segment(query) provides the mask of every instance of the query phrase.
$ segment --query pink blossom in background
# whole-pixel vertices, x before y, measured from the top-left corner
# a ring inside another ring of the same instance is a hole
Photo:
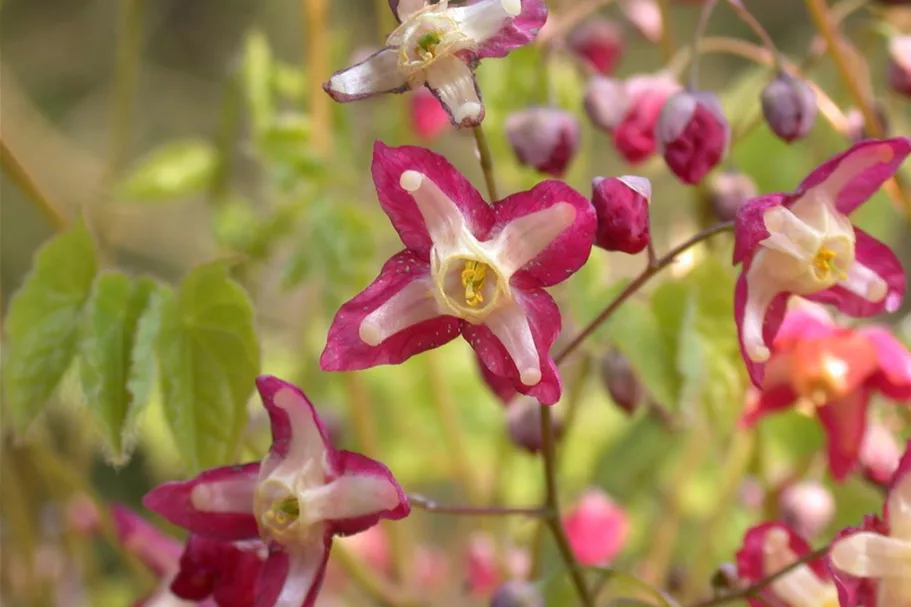
[[[630,530],[630,523],[625,511],[600,489],[589,489],[581,495],[576,503],[564,516],[562,520],[570,545],[579,563],[584,566],[606,565],[613,561],[626,544]]]

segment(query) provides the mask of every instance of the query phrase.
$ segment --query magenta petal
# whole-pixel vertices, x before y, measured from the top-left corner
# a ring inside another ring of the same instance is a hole
[[[867,414],[870,396],[868,389],[862,388],[849,395],[818,408],[817,414],[826,431],[828,443],[828,452],[830,469],[834,478],[841,481],[857,466],[861,446],[867,425]]]
[[[260,466],[259,462],[242,465],[229,466],[207,470],[188,481],[165,483],[154,488],[144,496],[143,503],[145,507],[161,515],[171,523],[208,538],[225,541],[236,541],[258,537],[258,528],[253,512],[253,496]]]
[[[859,328],[858,333],[868,339],[876,351],[879,364],[879,370],[870,380],[873,386],[890,398],[903,402],[911,402],[911,353],[887,328],[876,326]]]
[[[813,171],[800,185],[794,194],[794,198],[799,198],[807,191],[818,186],[826,188],[836,186],[833,195],[836,208],[841,214],[849,214],[871,197],[897,170],[906,157],[911,153],[911,140],[907,137],[897,137],[892,139],[878,140],[864,140],[830,159]]]
[[[764,214],[769,208],[783,204],[788,196],[781,193],[774,193],[761,196],[744,201],[738,209],[735,219],[735,242],[733,256],[733,263],[738,264],[743,262],[754,254],[761,241],[769,237],[769,233],[764,224]]]
[[[429,280],[430,264],[411,251],[405,250],[391,257],[382,268],[378,277],[362,292],[342,306],[337,313],[330,328],[325,348],[320,359],[321,368],[326,371],[359,370],[382,364],[398,364],[421,352],[438,347],[454,339],[459,333],[459,320],[451,316],[440,316],[423,321],[399,331],[375,346],[371,346],[362,340],[359,333],[363,320],[415,280],[424,278]]]
[[[429,252],[433,245],[421,213],[412,195],[400,186],[400,178],[407,169],[417,171],[429,179],[454,202],[464,216],[469,228],[479,240],[485,239],[493,220],[493,213],[473,185],[441,155],[417,146],[390,147],[377,140],[374,146],[372,173],[379,202],[393,224],[404,244],[422,259],[429,262]]]
[[[516,365],[500,340],[484,325],[471,325],[464,322],[462,331],[465,338],[476,352],[481,362],[492,374],[510,379],[518,392],[537,398],[543,404],[555,404],[562,394],[562,382],[556,365],[550,355],[550,351],[561,329],[561,318],[559,309],[550,295],[541,288],[524,291],[514,290],[514,296],[525,311],[538,353],[542,376],[540,381],[534,386],[528,386],[521,383]]]
[[[797,400],[797,394],[789,383],[780,383],[773,386],[768,386],[764,389],[755,405],[750,409],[744,413],[739,423],[741,427],[749,427],[766,415],[772,413],[788,408]]]
[[[269,554],[257,583],[256,603],[253,607],[293,607],[314,607],[324,578],[331,546],[331,536],[327,534],[321,539],[300,547],[298,551],[292,554],[286,552],[277,544],[270,545]]]
[[[900,261],[888,246],[855,227],[856,245],[856,261],[872,270],[882,278],[888,286],[887,294],[882,301],[873,302],[851,292],[839,285],[806,297],[810,300],[835,306],[844,313],[854,317],[866,317],[896,311],[901,304],[906,290],[906,277]]]
[[[521,0],[522,10],[517,16],[507,21],[503,28],[494,36],[482,42],[478,49],[471,53],[478,58],[498,58],[505,57],[510,51],[528,44],[535,39],[548,18],[548,12],[544,0]]]
[[[742,357],[747,368],[751,380],[755,386],[762,388],[765,368],[765,363],[758,363],[749,358],[743,344],[742,327],[747,300],[747,288],[746,274],[749,269],[748,261],[743,267],[735,288],[734,306],[735,318]],[[766,311],[763,327],[763,338],[767,346],[772,345],[785,316],[787,309],[788,294],[784,293],[777,296]]]
[[[494,205],[495,222],[491,230],[491,239],[511,222],[521,217],[542,211],[560,203],[569,203],[575,211],[574,221],[533,259],[512,275],[511,284],[520,288],[532,288],[557,284],[582,267],[589,258],[597,225],[595,209],[587,198],[561,181],[550,180],[539,183],[530,190],[511,195]]]
[[[775,348],[786,347],[797,341],[811,339],[816,339],[828,336],[838,331],[838,327],[822,309],[814,310],[809,309],[801,303],[788,310],[776,335],[774,343]]]
[[[504,404],[508,404],[517,394],[513,380],[494,374],[483,362],[476,353],[476,358],[481,374],[483,380],[493,392]]]
[[[127,507],[116,503],[110,508],[114,522],[116,535],[124,550],[135,556],[160,578],[171,575],[177,568],[182,548],[180,542],[166,535]]]
[[[335,519],[327,519],[333,533],[345,536],[359,533],[375,525],[381,520],[398,520],[410,515],[410,504],[404,491],[395,479],[391,472],[384,464],[358,453],[347,451],[339,451],[335,468],[341,470],[341,476],[370,476],[379,478],[395,487],[398,497],[398,502],[394,507],[376,511],[371,513],[353,518]]]
[[[256,580],[259,575],[263,561],[258,550],[266,548],[260,541],[246,545],[210,540],[197,535],[191,534],[187,541],[184,552],[180,559],[180,570],[170,583],[170,591],[176,596],[184,600],[201,601],[211,596],[219,607],[247,607],[254,602]]]
[[[264,406],[270,418],[272,437],[270,453],[282,458],[286,457],[290,451],[292,442],[299,441],[313,446],[314,450],[323,451],[331,451],[332,447],[325,427],[311,402],[297,386],[273,376],[264,375],[257,378],[256,385]],[[287,389],[294,397],[295,405],[306,411],[306,415],[294,416],[298,424],[294,426],[287,410],[275,403],[275,396]]]

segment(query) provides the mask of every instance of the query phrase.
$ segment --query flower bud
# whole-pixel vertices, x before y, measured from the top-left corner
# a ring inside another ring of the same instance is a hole
[[[507,431],[510,438],[515,445],[531,453],[539,453],[543,445],[543,440],[540,423],[540,410],[541,404],[535,399],[526,397],[520,399],[509,406],[506,413],[507,423]],[[555,440],[559,440],[562,436],[563,429],[562,420],[558,417],[553,417],[553,432]]]
[[[611,349],[603,358],[601,362],[601,372],[603,384],[614,403],[627,414],[633,414],[644,401],[645,393],[644,389],[625,356],[616,349]]]
[[[494,594],[491,603],[491,607],[544,607],[545,603],[544,598],[539,590],[531,583],[519,580],[511,580],[500,586]]]
[[[803,138],[811,129],[815,121],[817,110],[816,98],[813,91],[805,81],[794,78],[784,72],[780,72],[777,77],[765,87],[761,95],[761,104],[764,117],[771,130],[779,137],[789,143],[797,139]]]
[[[618,178],[606,178],[596,177],[593,181],[592,203],[595,209],[597,217],[596,245],[609,251],[620,251],[631,254],[638,253],[646,247],[649,241],[649,202],[651,194],[651,187],[648,179],[635,176],[623,176]]]
[[[862,440],[859,455],[859,459],[864,475],[872,482],[881,486],[888,486],[894,473],[898,467],[903,452],[894,434],[884,424],[877,422],[872,422],[868,427]]]
[[[621,58],[624,46],[624,40],[622,31],[613,21],[595,18],[584,22],[572,30],[567,37],[567,46],[571,52],[588,64],[592,70],[602,74],[608,74],[612,72]]]
[[[626,81],[624,115],[612,131],[615,147],[628,163],[635,164],[644,161],[656,151],[656,125],[662,112],[662,108],[669,97],[681,88],[672,77],[664,73],[633,77]]]
[[[586,113],[593,124],[597,127],[607,132],[611,132],[620,122],[626,113],[627,108],[626,87],[622,81],[604,76],[596,75],[589,80],[584,97],[584,106]]]
[[[730,221],[734,219],[739,208],[744,201],[757,196],[758,192],[755,182],[746,174],[734,171],[723,171],[716,174],[710,181],[709,194],[712,208],[717,218],[721,221]]]
[[[577,119],[569,112],[553,108],[530,108],[511,114],[506,120],[505,126],[507,137],[521,164],[532,166],[541,172],[556,177],[562,176],[579,147],[580,129]]]
[[[625,545],[629,532],[629,520],[623,509],[612,500],[606,493],[599,489],[588,489],[580,498],[576,504],[563,518],[564,529],[574,554],[581,565],[586,566],[603,565],[612,561]]]
[[[901,36],[896,36],[891,39],[889,46],[889,61],[887,75],[887,80],[889,85],[895,92],[907,97],[911,97],[911,35],[905,35]]]
[[[620,7],[628,21],[649,41],[656,44],[661,38],[663,34],[663,22],[660,8],[655,0],[626,0],[620,3]]]
[[[438,137],[450,127],[450,118],[439,101],[427,87],[421,87],[411,92],[409,114],[412,130],[420,139],[429,140]]]
[[[728,147],[730,136],[730,126],[725,118],[718,97],[712,93],[702,91],[693,93],[684,91],[673,95],[665,103],[656,127],[656,136],[666,162],[669,167],[680,180],[689,184],[696,184],[723,159]]]
[[[782,519],[793,528],[800,535],[808,539],[818,536],[833,520],[836,508],[834,498],[829,490],[819,483],[814,481],[802,481],[786,487],[779,496],[779,503]]]

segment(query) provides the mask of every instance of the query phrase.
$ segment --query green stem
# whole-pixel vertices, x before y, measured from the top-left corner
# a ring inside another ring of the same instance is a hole
[[[142,21],[144,9],[144,0],[124,0],[122,4],[120,22],[118,27],[115,65],[113,110],[111,116],[111,122],[107,179],[113,181],[122,167],[129,148],[129,140],[141,57],[142,41]]]
[[[29,200],[45,217],[55,231],[61,231],[67,228],[68,222],[67,218],[59,208],[39,186],[14,153],[6,140],[0,138],[0,165],[10,178],[26,195]]]
[[[480,159],[480,163],[484,176],[489,196],[489,201],[492,205],[499,200],[494,174],[492,159],[487,139],[482,126],[478,124],[473,130]]]

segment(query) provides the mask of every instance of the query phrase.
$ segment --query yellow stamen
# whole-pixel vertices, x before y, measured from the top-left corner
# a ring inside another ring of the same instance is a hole
[[[461,282],[465,290],[465,299],[468,306],[476,306],[484,301],[482,290],[485,282],[488,266],[483,262],[472,260],[467,260],[461,275]]]
[[[300,507],[297,499],[292,497],[275,501],[264,515],[264,517],[269,524],[280,527],[284,527],[294,522],[300,515]]]
[[[836,280],[843,280],[847,278],[846,274],[833,263],[837,256],[835,252],[827,247],[821,246],[811,261],[816,275],[819,280],[828,281],[833,273],[835,276]]]

